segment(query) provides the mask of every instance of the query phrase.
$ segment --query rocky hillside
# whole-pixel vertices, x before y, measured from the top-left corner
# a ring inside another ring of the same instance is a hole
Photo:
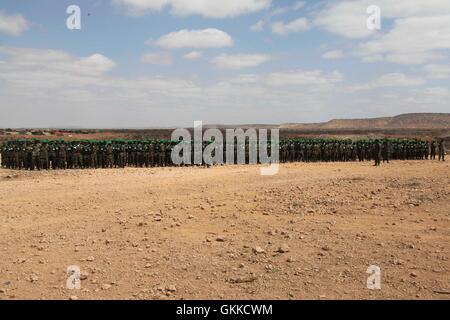
[[[450,129],[450,113],[413,113],[409,114],[404,114],[392,117],[373,118],[363,119],[336,119],[321,123],[312,123],[308,124],[294,123],[290,123],[282,124],[280,127],[284,129],[362,129],[394,129],[398,128],[405,129]]]

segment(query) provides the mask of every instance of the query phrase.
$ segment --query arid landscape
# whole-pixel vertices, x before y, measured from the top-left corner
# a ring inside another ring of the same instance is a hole
[[[205,124],[203,128],[218,128],[222,130],[240,128],[246,129],[250,128],[263,129],[279,128],[281,138],[311,137],[329,137],[350,138],[373,137],[380,136],[396,138],[410,138],[414,137],[428,140],[440,138],[450,141],[450,113],[412,113],[410,114],[402,114],[392,117],[357,119],[334,119],[321,123],[299,123],[267,124],[237,124],[233,125],[215,124]],[[164,128],[118,129],[67,129],[45,128],[18,128],[14,129],[8,128],[0,129],[0,142],[19,139],[47,139],[51,140],[60,139],[68,140],[111,139],[170,139],[174,128]]]
[[[52,171],[14,171],[0,168],[0,299],[314,299],[450,299],[450,183],[450,167],[447,162],[429,161],[395,161],[377,168],[370,163],[301,163],[281,165],[279,175],[261,177],[258,166],[221,166],[209,168],[143,168]],[[381,290],[370,290],[366,288],[367,269],[372,264],[381,268]],[[73,265],[81,268],[81,290],[66,289],[67,268]]]

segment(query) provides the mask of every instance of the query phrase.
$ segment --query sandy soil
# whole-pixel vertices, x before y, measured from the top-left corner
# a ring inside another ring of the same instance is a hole
[[[370,163],[347,163],[291,164],[283,165],[278,176],[260,176],[258,166],[226,166],[207,169],[199,168],[126,169],[40,172],[33,172],[0,170],[0,299],[259,299],[401,299],[408,298],[431,299],[450,299],[450,163],[409,161],[392,163],[375,169]],[[371,264],[381,267],[381,290],[370,290],[366,288],[367,269]],[[81,290],[66,289],[67,268],[70,264],[81,267]]]

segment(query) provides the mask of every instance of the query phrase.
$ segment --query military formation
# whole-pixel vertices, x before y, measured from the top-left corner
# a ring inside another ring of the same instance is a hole
[[[174,146],[178,145],[179,141],[158,140],[68,141],[58,140],[51,141],[35,139],[31,140],[18,140],[6,142],[1,148],[1,166],[10,169],[40,170],[57,169],[113,168],[136,167],[160,167],[173,166],[171,155]],[[327,162],[350,161],[373,161],[377,167],[383,162],[389,162],[389,160],[418,160],[433,159],[445,160],[445,140],[433,141],[394,139],[348,140],[328,139],[282,139],[277,146],[266,145],[269,155],[274,147],[279,147],[279,162],[283,163],[292,162]],[[250,163],[249,144],[247,139],[245,146],[241,146],[245,152],[245,163]],[[235,163],[237,163],[237,144],[234,144]],[[194,164],[194,151],[190,163]],[[203,149],[209,144],[203,143]]]
[[[375,161],[375,165],[380,165],[382,161],[387,162],[392,159],[395,160],[424,160],[430,158],[430,147],[434,142],[430,143],[426,141],[417,140],[384,139],[362,140],[353,141],[349,139],[345,140],[329,139],[293,139],[283,141],[280,145],[280,162],[297,162],[301,161],[308,162],[364,161]]]
[[[2,147],[1,152],[2,166],[6,168],[35,170],[58,169],[114,168],[123,168],[127,166],[142,167],[168,166],[171,162],[170,157],[172,148],[175,142],[167,141],[129,141],[125,140],[103,141],[66,141],[58,140],[54,141],[40,140],[18,140],[16,141],[9,141]]]

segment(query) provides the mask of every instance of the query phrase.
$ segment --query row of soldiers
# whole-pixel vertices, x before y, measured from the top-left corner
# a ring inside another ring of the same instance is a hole
[[[1,152],[2,166],[6,168],[19,169],[39,170],[44,169],[74,169],[97,168],[123,168],[127,166],[144,167],[167,166],[171,164],[171,152],[174,142],[168,141],[127,141],[123,140],[109,141],[75,141],[69,142],[58,140],[54,141],[26,140],[19,140],[17,141],[10,141],[1,148]]]
[[[371,140],[361,140],[353,141],[349,139],[345,140],[319,139],[290,139],[292,140],[283,141],[280,146],[280,162],[297,162],[301,161],[308,162],[351,161],[369,161],[374,160],[378,163],[378,159],[389,162],[390,159],[401,160],[418,160],[422,159],[435,158],[436,152],[436,141],[429,142],[420,140],[377,139]],[[439,144],[440,150],[444,151],[443,141]],[[443,156],[445,152],[439,152],[440,156]]]
[[[9,141],[1,147],[1,165],[6,168],[35,170],[46,169],[68,169],[130,167],[164,167],[173,165],[171,155],[174,147],[179,141],[155,140],[146,140],[80,141],[69,141],[57,140],[53,141],[29,140],[18,140],[16,141]],[[271,150],[277,147],[279,151],[279,162],[306,162],[365,161],[375,161],[375,165],[380,165],[381,161],[388,163],[390,159],[399,160],[414,160],[435,159],[437,150],[439,160],[444,160],[445,154],[445,144],[443,139],[438,144],[434,141],[387,139],[362,140],[314,139],[283,139],[276,145],[266,145],[270,157]],[[244,146],[240,146],[245,152],[244,163],[250,163],[249,141],[247,140]],[[238,162],[238,145],[234,143],[234,163]],[[192,152],[190,163],[194,163],[195,152]],[[203,142],[203,151],[209,143]],[[222,154],[226,154],[225,146]]]

